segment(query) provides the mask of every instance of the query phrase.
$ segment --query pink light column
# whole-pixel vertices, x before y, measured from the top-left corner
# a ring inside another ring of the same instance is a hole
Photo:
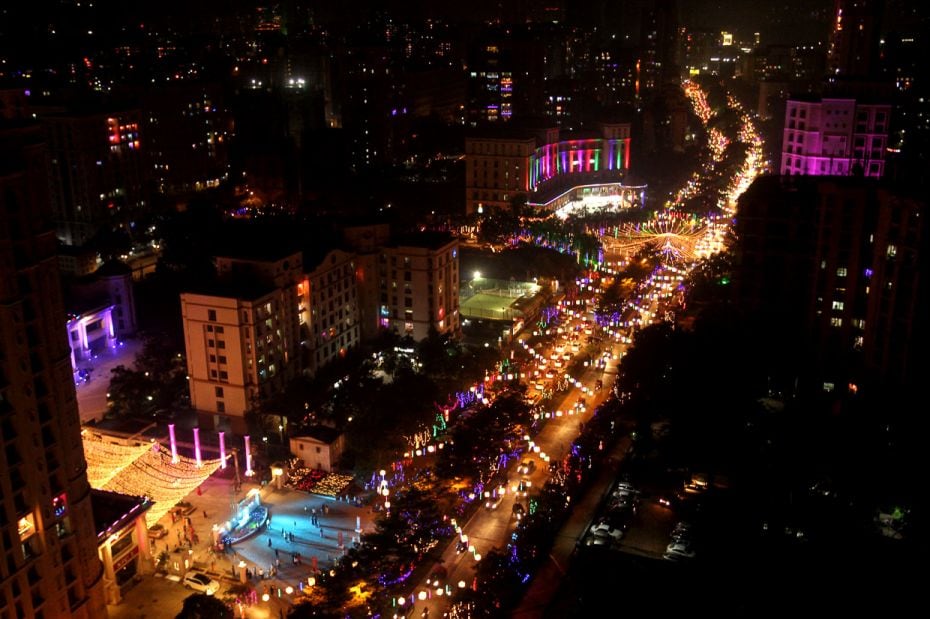
[[[225,440],[225,432],[221,431],[218,434],[219,438],[220,460],[221,463],[220,466],[224,470],[226,467]]]
[[[199,432],[199,428],[194,428],[193,430],[194,438],[196,467],[202,467],[201,451],[200,444]]]
[[[178,463],[177,446],[175,432],[175,424],[169,424],[168,429],[169,427],[170,447],[171,451],[172,463]]]
[[[253,473],[251,466],[250,440],[250,436],[245,434],[244,438],[245,450],[246,464],[246,468],[245,475],[250,477]]]

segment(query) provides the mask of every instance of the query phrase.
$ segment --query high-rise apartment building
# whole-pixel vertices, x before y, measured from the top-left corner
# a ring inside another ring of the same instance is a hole
[[[48,158],[40,126],[26,120],[22,93],[0,93],[0,314],[0,470],[4,471],[0,483],[0,613],[3,617],[64,618],[98,619],[107,617],[103,588],[103,567],[99,559],[71,365],[56,252],[56,242],[48,193]]]
[[[880,55],[880,21],[883,5],[882,0],[835,0],[835,6],[827,56],[828,77],[853,78],[865,78],[874,75],[878,70]]]
[[[923,238],[921,211],[926,204],[869,179],[814,179],[782,176],[758,179],[740,199],[737,233],[740,240],[736,287],[740,307],[763,323],[770,342],[783,347],[794,372],[815,380],[818,389],[843,391],[851,385],[884,385],[892,388],[916,381],[917,371],[914,362],[922,347],[916,341],[924,295],[919,276]]]
[[[380,326],[403,335],[409,335],[418,341],[429,336],[431,331],[441,334],[458,335],[460,330],[458,241],[446,234],[434,233],[423,233],[395,239],[382,249],[379,268],[380,296]]]
[[[862,103],[850,98],[827,98],[812,100],[792,98],[787,101],[782,149],[781,175],[840,176],[859,175],[878,178],[883,176],[885,171],[885,159],[891,116],[891,104]]]
[[[298,374],[301,362],[299,285],[303,282],[301,253],[283,249],[279,254],[260,257],[217,257],[218,281],[207,284],[199,291],[181,293],[181,307],[188,367],[191,406],[200,413],[205,423],[217,427],[228,427],[235,432],[244,432],[244,414],[264,398],[281,389]]]
[[[316,255],[282,247],[277,253],[216,257],[218,278],[194,292],[181,293],[181,304],[192,407],[198,411],[205,425],[228,427],[239,434],[245,430],[245,413],[283,388],[301,373],[312,375],[325,365],[358,345],[360,337],[354,255],[338,249],[322,250]]]
[[[818,185],[820,202],[817,213],[813,276],[808,317],[811,322],[811,332],[823,366],[833,368],[834,381],[871,381],[894,385],[903,381],[916,370],[911,365],[915,357],[913,336],[919,316],[919,262],[922,227],[921,211],[925,206],[914,199],[890,190],[860,183],[850,184],[825,182]]]
[[[47,183],[50,187],[53,212],[59,240],[68,245],[82,245],[92,238],[102,226],[126,224],[145,207],[151,174],[150,165],[143,153],[148,146],[141,134],[142,112],[136,108],[116,111],[71,112],[50,110],[39,114],[44,128],[50,156],[50,174]]]
[[[307,333],[304,343],[306,357],[305,372],[314,375],[319,369],[358,345],[360,340],[359,299],[356,282],[355,254],[339,249],[330,249],[317,259],[311,258],[305,250],[304,257],[305,278],[299,289]]]

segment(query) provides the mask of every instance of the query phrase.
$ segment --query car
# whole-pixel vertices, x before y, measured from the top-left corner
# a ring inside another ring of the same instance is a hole
[[[667,546],[664,557],[672,560],[681,558],[688,559],[694,558],[696,554],[692,547],[688,544],[679,542],[673,542]]]
[[[440,565],[437,565],[432,571],[426,580],[426,584],[431,587],[436,588],[443,587],[445,583],[445,579],[447,578],[447,569]]]
[[[168,535],[168,529],[160,524],[156,524],[148,529],[148,535],[149,539],[159,539]]]
[[[608,546],[611,542],[611,538],[607,535],[603,533],[590,533],[585,539],[585,546]]]
[[[531,474],[535,471],[536,465],[535,461],[531,459],[525,459],[518,467],[518,472],[522,475],[527,475]]]
[[[185,516],[189,515],[197,509],[189,503],[183,501],[176,504],[171,510],[176,516]]]
[[[623,537],[624,531],[620,528],[613,527],[605,520],[603,519],[592,525],[588,532],[599,535],[601,534],[605,535],[614,540],[619,540]]]
[[[517,496],[522,497],[528,497],[529,488],[533,485],[530,481],[524,478],[523,477],[513,488],[513,490]]]
[[[632,493],[636,493],[638,492],[632,484],[628,481],[620,481],[616,486],[614,492],[617,493],[621,492]]]
[[[522,503],[516,502],[512,508],[512,513],[518,521],[522,519],[525,515],[525,508]]]
[[[496,509],[501,503],[503,499],[503,493],[496,492],[489,492],[485,493],[486,495],[484,504],[486,508],[492,510]]]
[[[219,588],[219,583],[211,578],[203,572],[196,570],[189,570],[183,578],[182,583],[185,587],[209,595],[215,595]]]

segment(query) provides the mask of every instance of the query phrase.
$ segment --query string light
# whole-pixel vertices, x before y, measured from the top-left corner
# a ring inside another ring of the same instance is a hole
[[[128,446],[109,443],[85,437],[83,443],[87,470],[88,480],[91,486],[98,489],[104,487],[108,482],[145,453],[152,448],[148,445],[142,445]]]
[[[172,462],[172,456],[158,444],[129,446],[112,444],[84,436],[85,458],[88,464],[88,478],[92,487],[133,496],[146,496],[155,503],[146,513],[146,526],[152,526],[175,505],[200,485],[219,468],[222,460],[203,460],[200,465],[194,459],[179,455],[176,462]]]

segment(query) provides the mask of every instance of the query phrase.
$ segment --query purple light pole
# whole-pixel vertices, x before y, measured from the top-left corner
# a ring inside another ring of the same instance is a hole
[[[221,462],[220,467],[225,470],[226,466],[225,441],[225,432],[221,431],[218,433],[219,439],[220,458]]]
[[[193,429],[195,448],[195,458],[197,468],[202,467],[201,453],[199,433],[199,428],[195,428]]]
[[[250,436],[245,434],[244,439],[245,449],[246,463],[246,467],[245,476],[252,476],[253,472],[251,466],[250,440]]]
[[[178,463],[177,448],[175,433],[175,424],[169,424],[168,429],[169,427],[170,446],[172,459],[172,463]]]

